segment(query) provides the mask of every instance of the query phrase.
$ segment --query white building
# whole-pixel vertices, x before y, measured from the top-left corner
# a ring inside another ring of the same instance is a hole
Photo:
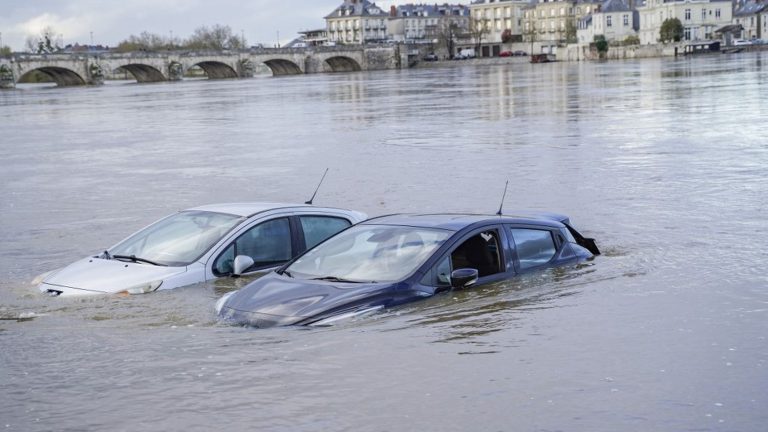
[[[385,41],[387,37],[387,21],[388,15],[374,3],[367,0],[346,0],[325,18],[327,37],[330,42],[341,44],[360,44]]]
[[[461,32],[465,32],[468,27],[469,19],[469,9],[463,5],[441,4],[408,4],[399,6],[392,6],[390,11],[387,31],[389,39],[400,42],[432,42],[439,37],[439,33],[448,26],[453,25]]]
[[[522,41],[523,27],[523,8],[531,3],[527,0],[475,0],[469,6],[473,24],[485,26],[487,33],[483,36],[484,42],[493,43],[501,43],[504,32],[508,30],[508,33],[513,37],[511,41]]]
[[[623,41],[630,36],[636,36],[639,27],[636,17],[637,13],[630,6],[625,0],[607,0],[591,13],[580,20],[577,33],[578,43],[583,44],[588,44],[594,41],[595,35],[603,35],[608,42],[619,42]]]
[[[734,10],[734,24],[740,24],[743,28],[741,38],[746,40],[757,39],[762,39],[768,36],[766,33],[766,24],[768,24],[768,3],[760,3],[753,1],[748,1]]]
[[[732,2],[728,0],[647,0],[645,5],[637,7],[640,17],[640,24],[639,35],[641,44],[655,44],[659,40],[662,23],[667,19],[678,18],[682,24],[684,31],[683,40],[687,41],[704,40],[712,39],[714,31],[732,22],[733,15],[732,10]]]

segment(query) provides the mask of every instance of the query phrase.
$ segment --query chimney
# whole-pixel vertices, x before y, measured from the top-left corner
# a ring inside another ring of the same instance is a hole
[[[390,17],[396,17],[397,15],[397,10],[396,6],[392,5],[390,9]]]

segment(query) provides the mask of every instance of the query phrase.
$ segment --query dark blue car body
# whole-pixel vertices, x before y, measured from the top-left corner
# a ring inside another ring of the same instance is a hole
[[[254,281],[217,303],[217,315],[226,322],[257,327],[268,327],[276,325],[303,325],[323,323],[342,317],[394,306],[429,297],[455,287],[456,272],[451,270],[474,268],[477,285],[509,279],[526,272],[567,265],[590,259],[600,253],[593,240],[582,237],[571,225],[566,216],[541,212],[537,213],[523,213],[513,216],[453,214],[405,214],[384,216],[367,220],[357,225],[370,225],[426,228],[447,231],[447,236],[413,272],[399,280],[386,282],[347,282],[343,280],[325,280],[305,279],[289,276],[291,263]]]

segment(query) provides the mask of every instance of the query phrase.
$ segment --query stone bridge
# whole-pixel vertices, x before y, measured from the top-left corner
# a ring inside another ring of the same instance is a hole
[[[103,83],[105,75],[126,70],[140,83],[181,80],[189,69],[196,66],[200,67],[210,79],[245,78],[253,77],[258,64],[262,64],[269,68],[274,76],[319,73],[393,69],[407,66],[407,54],[402,54],[399,46],[385,45],[381,46],[347,46],[329,47],[258,49],[235,51],[172,51],[88,54],[84,53],[60,54],[16,54],[10,57],[0,59],[0,87],[12,87],[26,75],[33,71],[38,71],[48,76],[59,86],[98,85]]]

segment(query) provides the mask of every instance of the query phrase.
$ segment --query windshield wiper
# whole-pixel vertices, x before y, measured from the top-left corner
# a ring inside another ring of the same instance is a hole
[[[291,278],[293,278],[293,276],[290,272],[286,270],[283,270],[277,273],[287,276]]]
[[[326,276],[322,277],[313,278],[310,280],[319,280],[336,282],[355,283],[361,283],[360,281],[356,281],[345,279],[335,276]]]
[[[108,251],[109,250],[104,250],[103,254],[99,257],[104,259],[111,260],[112,258],[112,257]]]
[[[166,266],[168,265],[159,263],[143,258],[137,257],[134,255],[111,255],[112,258],[117,259],[127,259],[133,262],[141,262],[146,263],[157,266]]]

